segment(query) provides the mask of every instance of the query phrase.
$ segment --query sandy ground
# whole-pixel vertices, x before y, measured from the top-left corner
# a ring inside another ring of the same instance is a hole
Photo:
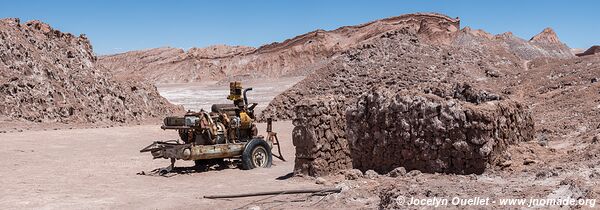
[[[381,192],[390,192],[394,196],[426,198],[432,196],[450,198],[457,196],[467,198],[478,196],[496,198],[548,198],[554,196],[561,196],[577,198],[597,198],[598,175],[597,160],[565,160],[572,152],[564,151],[552,141],[549,148],[537,147],[534,142],[525,143],[511,148],[513,165],[503,170],[490,170],[480,175],[422,174],[393,178],[384,176],[374,179],[345,180],[338,175],[325,177],[330,186],[336,185],[345,189],[341,193],[323,197],[315,196],[301,202],[290,202],[305,199],[307,195],[285,195],[213,200],[202,198],[206,195],[218,194],[245,193],[276,190],[324,187],[310,178],[294,177],[288,178],[293,169],[294,148],[291,142],[292,122],[275,122],[274,127],[280,137],[287,163],[274,158],[274,167],[246,171],[232,167],[224,169],[201,172],[189,170],[189,173],[173,173],[168,177],[154,175],[136,175],[143,171],[148,174],[153,170],[167,166],[170,161],[165,159],[152,160],[150,154],[138,152],[153,141],[178,138],[175,132],[160,130],[158,125],[143,125],[127,127],[26,131],[0,134],[0,156],[4,161],[0,163],[0,209],[232,209],[259,206],[263,209],[320,209],[377,208],[380,201],[378,197]],[[181,169],[193,166],[191,162],[178,161],[175,165]],[[532,158],[540,162],[524,166],[523,160]],[[265,131],[265,124],[259,124],[259,131]],[[599,151],[588,147],[587,151]],[[558,154],[551,154],[556,149]]]
[[[308,179],[293,178],[282,180],[276,178],[286,176],[293,170],[294,148],[291,142],[291,132],[292,126],[290,122],[275,122],[274,127],[279,133],[284,155],[289,162],[274,159],[272,168],[245,171],[237,168],[180,174],[175,174],[171,177],[136,175],[140,171],[148,172],[154,169],[167,166],[170,162],[165,159],[152,160],[151,155],[147,153],[138,153],[140,149],[155,140],[173,139],[178,137],[174,131],[161,131],[158,125],[145,125],[126,127],[40,131],[30,131],[0,134],[0,154],[2,171],[0,175],[0,209],[132,209],[180,209],[239,208],[257,199],[257,197],[226,200],[216,200],[204,199],[203,195],[252,192],[270,190],[293,189],[318,186]],[[178,161],[175,165],[180,167],[193,166],[190,162]],[[265,124],[259,124],[259,131],[265,131]]]

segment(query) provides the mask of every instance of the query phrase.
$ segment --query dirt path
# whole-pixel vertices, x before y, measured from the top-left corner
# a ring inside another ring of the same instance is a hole
[[[169,161],[164,159],[152,160],[149,154],[137,152],[154,140],[160,140],[178,138],[175,132],[163,131],[156,125],[147,125],[128,127],[42,131],[28,131],[20,133],[10,133],[0,134],[0,154],[2,171],[0,175],[0,209],[20,209],[25,208],[48,209],[102,209],[180,209],[237,208],[258,198],[226,200],[209,200],[201,197],[208,194],[237,193],[307,187],[317,187],[311,181],[300,179],[276,180],[293,171],[294,151],[290,136],[292,127],[291,122],[279,122],[274,124],[282,141],[284,155],[289,161],[285,162],[275,159],[273,168],[245,171],[234,168],[215,171],[181,174],[171,177],[135,175],[139,172],[151,170],[169,165]],[[193,163],[178,161],[175,166],[192,166]],[[264,131],[265,125],[260,123],[258,131]]]

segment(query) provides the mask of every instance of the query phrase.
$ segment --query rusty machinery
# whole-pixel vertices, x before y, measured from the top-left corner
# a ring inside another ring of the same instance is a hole
[[[248,103],[247,92],[252,90],[252,88],[243,89],[240,82],[230,82],[230,93],[227,98],[233,102],[232,104],[214,104],[209,112],[202,110],[195,112],[189,111],[182,117],[166,117],[161,128],[165,130],[177,130],[181,140],[156,141],[139,152],[150,152],[154,158],[163,158],[172,160],[168,170],[173,169],[175,160],[193,160],[198,165],[205,161],[212,160],[221,160],[225,158],[241,158],[243,169],[248,169],[271,166],[273,156],[285,161],[281,153],[276,133],[272,131],[272,120],[267,118],[267,138],[259,135],[255,122],[254,109],[258,103]],[[277,146],[278,155],[271,154],[273,146]]]

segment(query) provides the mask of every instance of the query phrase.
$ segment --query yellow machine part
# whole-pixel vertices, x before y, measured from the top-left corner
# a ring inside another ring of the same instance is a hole
[[[242,92],[242,87],[241,82],[230,82],[230,95],[228,95],[227,99],[234,101],[243,99]]]
[[[240,112],[240,120],[241,128],[250,128],[251,126],[252,120],[249,115],[245,112]]]

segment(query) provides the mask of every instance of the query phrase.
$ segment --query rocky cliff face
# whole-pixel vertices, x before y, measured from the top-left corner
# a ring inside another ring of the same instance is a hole
[[[213,80],[292,76],[306,75],[323,66],[341,52],[360,45],[389,31],[401,29],[409,30],[424,39],[438,43],[449,43],[460,27],[459,20],[442,15],[429,13],[425,14],[418,13],[383,19],[356,26],[347,26],[330,31],[318,30],[289,39],[279,43],[268,44],[256,49],[250,47],[232,46],[214,46],[206,48],[193,48],[187,51],[170,48],[162,48],[130,52],[100,57],[100,63],[118,75],[140,75],[153,82],[160,83],[189,82],[207,80]]]
[[[17,19],[0,19],[0,117],[6,120],[21,120],[33,122],[58,122],[65,123],[76,122],[91,123],[104,121],[109,122],[129,122],[167,115],[183,109],[171,104],[159,95],[155,87],[139,81],[140,78],[116,79],[105,69],[96,65],[96,57],[88,40],[84,35],[76,36],[56,30],[44,23],[37,21],[31,21],[23,24]]]

